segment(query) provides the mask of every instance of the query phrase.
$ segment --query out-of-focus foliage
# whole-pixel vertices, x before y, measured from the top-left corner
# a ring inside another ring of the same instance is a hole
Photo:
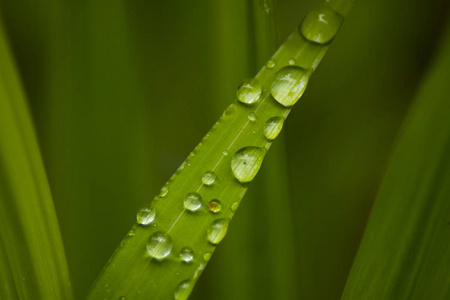
[[[152,198],[218,118],[242,79],[252,75],[256,66],[250,40],[253,28],[250,22],[251,3],[237,0],[194,1],[16,1],[0,0],[0,11],[30,104],[61,228],[76,298],[82,298],[135,219],[136,209]],[[262,289],[268,295],[278,288],[267,271],[282,256],[292,252],[293,279],[295,288],[285,299],[339,299],[343,289],[367,220],[368,213],[385,171],[397,131],[419,82],[427,67],[448,11],[445,0],[380,1],[359,1],[324,60],[311,79],[308,89],[286,123],[286,162],[290,195],[267,193],[272,201],[258,202],[258,185],[266,185],[266,175],[260,174],[254,181],[255,188],[242,203],[225,239],[210,262],[194,292],[199,299],[260,299]],[[277,0],[277,10],[279,41],[283,41],[305,14],[317,2],[312,0]],[[278,229],[268,223],[268,205],[282,203],[280,219],[290,212],[293,218],[293,232]],[[288,239],[294,234],[294,249],[267,247],[263,232]],[[276,165],[263,165],[262,172],[272,173]]]

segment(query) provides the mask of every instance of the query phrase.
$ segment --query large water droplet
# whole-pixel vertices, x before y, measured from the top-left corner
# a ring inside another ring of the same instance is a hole
[[[211,171],[208,171],[207,173],[206,171],[202,177],[202,180],[203,184],[208,185],[206,186],[211,186],[215,181],[216,177],[215,173]]]
[[[272,140],[276,138],[281,131],[283,126],[284,121],[284,117],[273,117],[269,119],[266,122],[264,129],[264,133],[265,137],[269,140]]]
[[[214,221],[213,222],[210,226],[210,227],[207,231],[207,237],[209,242],[213,244],[217,244],[220,243],[225,236],[228,228],[228,219],[222,218],[223,219],[218,219]]]
[[[343,21],[343,17],[331,9],[325,6],[320,7],[320,8],[310,11],[303,20],[300,26],[299,25],[299,30],[304,37],[309,41],[321,44],[326,44],[332,41],[332,40],[336,35]]]
[[[302,95],[307,85],[308,81],[308,74],[306,70],[296,66],[288,66],[283,68],[277,72],[271,86],[271,93],[275,100],[284,106],[289,107],[295,104],[299,99]]]
[[[140,210],[137,214],[137,222],[140,224],[145,226],[150,224],[154,221],[156,216],[156,212],[155,209],[145,207],[141,209]]]
[[[188,299],[190,292],[190,284],[189,280],[184,280],[186,281],[181,282],[176,289],[174,295],[174,299],[177,300],[184,300]]]
[[[202,200],[201,195],[195,192],[190,192],[192,193],[187,194],[183,202],[185,209],[190,210],[188,211],[194,212],[200,209],[202,205]]]
[[[158,260],[161,260],[169,256],[172,250],[172,241],[170,235],[164,232],[160,231],[158,231],[151,235],[148,240],[146,246],[148,254],[152,257]]]
[[[256,103],[259,99],[261,95],[262,91],[262,86],[261,86],[256,78],[253,78],[249,79],[245,79],[241,84],[238,89],[236,93],[237,99],[241,102],[247,104],[251,104]]]
[[[188,263],[192,262],[194,258],[194,253],[192,249],[188,247],[185,247],[181,249],[180,253],[180,257],[183,262]]]
[[[221,211],[222,206],[220,201],[216,199],[210,201],[208,206],[209,210],[213,213],[217,213]]]
[[[252,181],[255,176],[259,170],[261,166],[265,153],[264,148],[254,147],[246,147],[239,150],[233,157],[231,161],[231,168],[234,175],[240,182],[244,183]]]

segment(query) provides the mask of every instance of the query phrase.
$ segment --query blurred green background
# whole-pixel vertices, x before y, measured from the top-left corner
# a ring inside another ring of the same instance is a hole
[[[106,262],[134,222],[136,210],[153,197],[220,116],[223,110],[234,98],[235,89],[243,78],[253,76],[263,64],[255,56],[253,6],[261,1],[223,0],[162,1],[140,0],[118,1],[0,0],[0,11],[29,101],[58,215],[76,298],[83,298]],[[192,299],[339,299],[366,223],[370,208],[389,160],[399,127],[431,58],[449,11],[446,0],[361,1],[357,4],[313,77],[302,99],[293,110],[285,125],[284,140],[277,141],[268,155],[270,162],[264,165],[231,224],[228,236],[219,247],[194,290]],[[284,40],[317,0],[276,0],[278,43]]]

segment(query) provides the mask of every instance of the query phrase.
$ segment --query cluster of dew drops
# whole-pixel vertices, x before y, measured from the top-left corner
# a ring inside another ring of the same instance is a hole
[[[295,65],[296,61],[293,57],[275,75],[270,87],[270,93],[275,100],[286,108],[293,106],[302,95],[308,83],[309,77],[311,72]],[[332,8],[325,4],[319,8],[308,13],[298,28],[299,33],[308,41],[315,44],[324,45],[330,42],[336,34],[343,20],[342,16],[335,12]],[[231,160],[231,170],[236,179],[242,183],[246,183],[252,181],[261,166],[265,151],[262,147],[248,146],[242,148],[235,153]],[[150,236],[146,246],[149,256],[160,261],[168,257],[172,252],[172,240],[169,234],[163,231],[157,231]],[[263,88],[256,78],[243,80],[236,93],[237,100],[250,107],[257,105],[263,92]],[[220,218],[213,221],[207,231],[207,238],[210,243],[215,245],[221,242],[227,232],[228,224],[228,219]],[[266,119],[263,132],[266,139],[270,141],[274,140],[283,128],[284,119],[281,115]],[[203,202],[201,195],[195,191],[187,194],[183,200],[184,209],[194,213],[202,208]],[[156,220],[156,212],[154,208],[144,207],[137,214],[137,223],[146,227]],[[173,294],[176,300],[187,299],[191,289],[191,284],[188,279],[180,283]],[[195,258],[195,252],[189,247],[184,247],[180,250],[179,259],[184,263],[192,263]],[[212,171],[208,171],[201,177],[203,185],[210,186],[216,182],[216,174]],[[208,205],[208,209],[211,213],[215,214],[221,211],[222,205],[218,199],[212,199]],[[272,58],[266,64],[266,69],[275,69],[277,64]],[[159,197],[164,198],[169,191],[166,185],[161,190]],[[255,112],[251,112],[248,116],[249,122],[254,122],[257,118]],[[234,202],[230,208],[233,213],[240,203]],[[203,257],[204,261],[208,261],[211,253],[207,252]],[[205,265],[201,263],[198,271],[202,271]],[[228,155],[227,149],[222,155]]]

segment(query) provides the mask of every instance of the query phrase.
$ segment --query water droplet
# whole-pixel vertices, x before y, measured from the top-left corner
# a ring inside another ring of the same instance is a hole
[[[260,168],[266,151],[262,148],[256,147],[245,147],[236,152],[231,161],[231,168],[234,175],[240,182],[244,183],[252,181],[255,176]]]
[[[265,137],[269,140],[274,140],[278,135],[281,131],[283,126],[284,121],[284,117],[273,117],[269,119],[266,122],[264,129],[264,133]]]
[[[223,219],[218,219],[212,222],[209,229],[207,231],[207,237],[209,242],[213,244],[217,244],[220,243],[225,236],[228,228],[228,219],[222,218]]]
[[[203,257],[204,261],[207,262],[209,261],[212,255],[212,253],[210,252],[206,252]]]
[[[288,65],[294,65],[296,62],[297,61],[293,58],[291,58],[288,63],[290,64]]]
[[[119,299],[120,300],[126,300],[128,299],[124,296],[120,296]]]
[[[207,172],[206,171],[202,177],[202,181],[204,185],[210,186],[215,182],[216,176],[214,172],[210,171]]]
[[[325,6],[320,7],[320,8],[310,11],[305,17],[299,27],[299,30],[304,37],[308,40],[320,44],[325,44],[331,42],[336,35],[343,21],[343,17],[331,9]]]
[[[230,208],[232,212],[235,212],[237,209],[239,205],[239,202],[237,201],[233,203],[232,203]]]
[[[248,120],[252,122],[256,121],[257,118],[255,113],[251,112],[253,113],[249,113],[248,118]]]
[[[193,278],[196,279],[197,279],[205,268],[206,265],[202,263],[201,263],[195,271],[193,275]]]
[[[127,235],[130,237],[134,236],[135,233],[133,229],[131,229],[128,233]]]
[[[216,199],[210,201],[208,206],[209,210],[213,213],[217,213],[221,211],[222,206],[220,201]]]
[[[273,69],[275,67],[276,63],[274,60],[268,60],[266,64],[266,67],[269,69]]]
[[[308,81],[308,74],[306,70],[296,66],[287,66],[278,71],[272,83],[271,88],[271,93],[275,100],[284,106],[289,107],[295,104],[299,99],[302,95],[307,85]]]
[[[202,200],[201,195],[195,192],[190,192],[192,193],[187,194],[183,202],[185,209],[186,209],[192,212],[198,211],[201,208],[202,204]]]
[[[166,185],[162,187],[159,194],[159,197],[163,198],[164,197],[167,195],[169,190],[167,185]]]
[[[256,103],[259,99],[261,95],[262,91],[262,86],[261,86],[256,78],[251,78],[253,79],[245,79],[241,84],[238,89],[236,93],[237,99],[241,102],[245,104],[251,104]]]
[[[181,282],[176,289],[174,295],[174,299],[177,300],[184,300],[188,299],[190,292],[190,284],[189,280],[184,280],[186,281]]]
[[[224,156],[227,156],[228,155],[228,151],[226,150],[224,150],[223,153]]]
[[[137,222],[140,224],[145,226],[150,224],[154,221],[156,216],[156,212],[155,209],[144,207],[137,213]]]
[[[181,249],[180,253],[180,257],[183,262],[188,263],[192,262],[194,258],[194,253],[192,249],[188,247],[185,247]]]
[[[161,260],[169,256],[172,250],[172,240],[169,234],[166,233],[161,231],[158,231],[151,235],[148,240],[146,246],[148,254],[152,257],[158,260]]]
[[[235,108],[234,104],[232,104],[225,110],[224,115],[226,116],[230,116],[234,114],[235,112]]]

